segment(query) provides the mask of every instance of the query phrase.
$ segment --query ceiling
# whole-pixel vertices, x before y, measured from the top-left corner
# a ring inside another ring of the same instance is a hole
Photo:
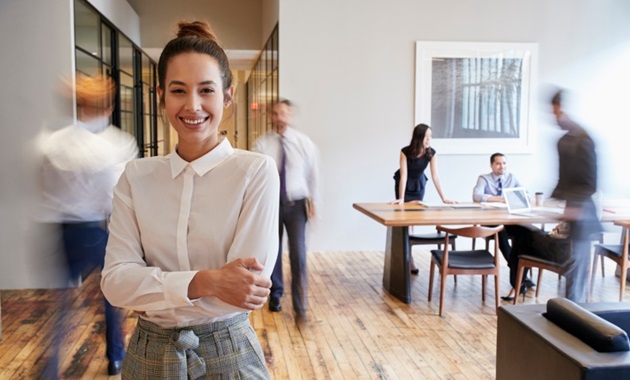
[[[183,20],[191,21],[198,20],[207,21],[219,39],[227,54],[233,69],[238,70],[247,70],[251,68],[257,59],[263,45],[262,30],[262,0],[256,0],[126,0],[140,17],[141,48],[154,59],[158,59],[163,46],[175,36],[178,21]]]

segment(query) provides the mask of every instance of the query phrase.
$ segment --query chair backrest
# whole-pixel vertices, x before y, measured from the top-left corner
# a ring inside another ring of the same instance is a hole
[[[504,227],[501,225],[494,227],[487,227],[475,225],[473,226],[457,228],[452,228],[441,226],[436,226],[437,230],[449,234],[467,237],[474,238],[485,238],[489,236],[494,235],[503,230]]]

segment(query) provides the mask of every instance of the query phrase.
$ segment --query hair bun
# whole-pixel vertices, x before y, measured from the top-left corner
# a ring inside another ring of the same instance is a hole
[[[218,43],[217,37],[212,30],[209,24],[200,21],[188,22],[182,21],[177,24],[179,29],[177,35],[178,38],[190,36],[194,36],[199,38],[208,39],[214,41]]]

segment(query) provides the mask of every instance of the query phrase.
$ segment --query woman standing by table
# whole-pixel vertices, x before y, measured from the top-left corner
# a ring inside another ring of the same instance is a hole
[[[432,132],[430,127],[425,124],[418,124],[413,131],[411,142],[408,146],[402,148],[400,154],[400,168],[394,173],[396,199],[394,203],[398,204],[411,201],[422,201],[424,197],[427,181],[427,177],[424,172],[428,165],[430,167],[431,177],[438,193],[443,203],[451,204],[456,202],[450,200],[445,197],[442,191],[438,170],[436,152],[430,145]],[[411,272],[417,275],[418,271],[413,261],[413,256],[410,261]]]

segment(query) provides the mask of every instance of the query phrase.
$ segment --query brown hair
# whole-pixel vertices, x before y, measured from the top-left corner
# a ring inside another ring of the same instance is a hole
[[[492,154],[490,158],[490,163],[492,164],[494,163],[494,159],[497,157],[504,157],[505,155],[501,153],[497,152],[497,153]]]
[[[282,98],[275,103],[276,104],[282,104],[288,106],[290,108],[294,107],[293,106],[293,102],[285,98]]]
[[[429,148],[425,149],[423,146],[423,143],[427,130],[431,128],[426,124],[421,124],[417,125],[414,129],[412,134],[412,138],[409,145],[411,150],[411,157],[416,158],[422,153],[422,156],[427,158],[430,160],[433,155],[432,150]]]
[[[562,105],[563,91],[564,90],[557,90],[554,94],[551,99],[551,103],[552,105],[560,107]]]
[[[158,65],[158,86],[164,91],[166,73],[170,60],[177,55],[185,53],[194,52],[211,56],[216,60],[220,68],[224,94],[227,95],[228,91],[232,84],[232,75],[227,57],[224,50],[219,44],[216,36],[208,24],[200,21],[189,22],[181,21],[178,25],[177,37],[168,42],[161,54]],[[164,106],[164,94],[160,99],[160,104]]]
[[[109,77],[98,75],[91,77],[77,72],[76,79],[76,102],[78,107],[86,107],[104,109],[108,109],[112,107],[116,88],[114,81]]]

